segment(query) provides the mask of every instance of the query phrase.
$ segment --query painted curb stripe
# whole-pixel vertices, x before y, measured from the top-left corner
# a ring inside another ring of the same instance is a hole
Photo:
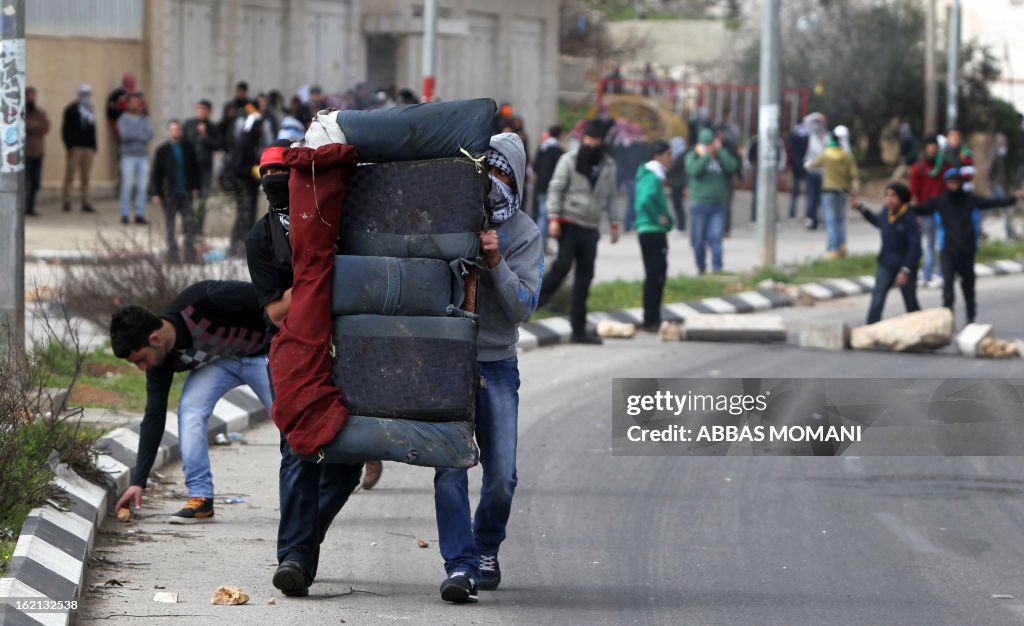
[[[559,343],[560,339],[559,335],[539,322],[527,322],[521,326],[537,338],[538,346],[542,347]]]
[[[755,311],[755,307],[745,299],[738,296],[735,293],[734,295],[724,296],[723,299],[735,309],[737,313],[751,313]]]

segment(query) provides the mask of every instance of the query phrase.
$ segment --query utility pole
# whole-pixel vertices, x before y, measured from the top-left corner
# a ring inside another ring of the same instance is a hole
[[[947,128],[952,128],[956,126],[958,119],[958,87],[959,65],[960,31],[960,0],[953,0],[950,12],[949,25],[948,63],[947,72]]]
[[[776,150],[779,135],[780,59],[779,0],[765,0],[763,7],[760,64],[758,144],[757,234],[759,267],[773,267],[776,263],[777,177],[778,176]]]
[[[0,351],[11,349],[21,351],[24,347],[24,215],[25,190],[24,158],[25,128],[24,114],[25,98],[25,41],[24,37],[25,15],[25,0],[0,0],[0,136],[3,140],[0,150]]]
[[[423,63],[422,68],[423,80],[422,101],[427,102],[432,101],[434,97],[436,66],[437,13],[437,0],[425,0],[424,8]]]
[[[927,12],[926,18],[925,69],[925,113],[924,117],[925,129],[925,134],[931,134],[937,132],[938,128],[937,117],[937,91],[936,68],[936,6],[937,0],[926,0]]]

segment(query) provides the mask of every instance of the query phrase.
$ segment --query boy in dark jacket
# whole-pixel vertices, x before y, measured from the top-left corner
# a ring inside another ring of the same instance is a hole
[[[1024,191],[1019,190],[1006,198],[983,198],[965,190],[963,177],[959,169],[954,168],[947,171],[944,176],[946,191],[923,204],[915,205],[912,210],[919,215],[932,216],[936,224],[940,261],[944,278],[943,291],[943,306],[952,309],[954,304],[954,277],[959,274],[966,304],[968,323],[974,323],[976,316],[974,261],[980,232],[980,211],[987,209],[1009,206],[1024,196]]]
[[[917,270],[921,254],[920,234],[915,213],[909,209],[910,191],[906,185],[897,182],[889,185],[885,191],[885,207],[876,213],[861,204],[855,205],[866,220],[880,230],[882,242],[875,279],[875,283],[866,323],[872,324],[880,320],[888,292],[894,284],[901,289],[907,313],[920,310],[916,294]]]
[[[198,231],[198,223],[193,212],[193,200],[199,195],[200,183],[199,170],[193,147],[183,139],[182,124],[177,120],[170,120],[167,125],[167,141],[160,145],[155,153],[150,184],[152,202],[162,207],[165,218],[165,229],[168,260],[174,263],[179,262],[179,253],[175,231],[176,217],[180,212],[185,240],[184,261],[193,264],[196,259],[195,238]]]

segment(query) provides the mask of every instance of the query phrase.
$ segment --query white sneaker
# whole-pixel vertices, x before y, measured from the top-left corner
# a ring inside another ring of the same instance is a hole
[[[939,289],[943,287],[944,283],[944,279],[938,276],[934,276],[928,283],[928,287],[932,289]]]

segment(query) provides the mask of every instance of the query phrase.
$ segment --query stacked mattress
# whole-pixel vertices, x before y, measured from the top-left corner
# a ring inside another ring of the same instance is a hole
[[[362,461],[367,449],[384,448],[386,455],[379,457],[424,465],[464,467],[475,464],[477,451],[473,442],[473,424],[479,376],[476,351],[477,321],[473,310],[476,273],[471,270],[479,255],[479,234],[484,224],[487,174],[474,158],[488,149],[493,100],[422,105],[361,114],[342,112],[338,123],[362,157],[385,161],[361,164],[349,178],[341,223],[340,254],[335,257],[332,299],[334,358],[333,377],[351,417],[333,445],[324,449],[328,462]],[[416,160],[400,160],[409,155],[427,157]],[[431,131],[417,130],[415,119]],[[429,125],[441,119],[442,129]],[[411,137],[398,137],[403,128]]]

